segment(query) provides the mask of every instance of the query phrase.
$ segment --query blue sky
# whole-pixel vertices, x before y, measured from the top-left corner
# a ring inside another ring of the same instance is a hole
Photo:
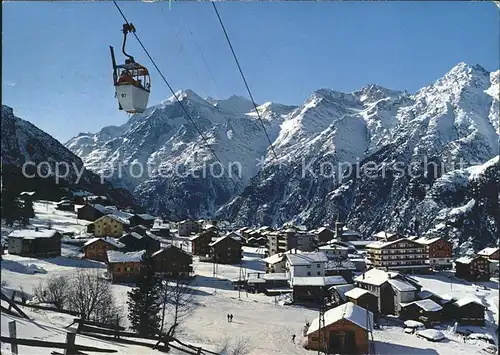
[[[435,81],[460,61],[480,65],[491,71],[499,69],[499,9],[491,2],[291,2],[255,2],[219,3],[218,7],[255,99],[260,103],[272,101],[288,104],[300,104],[316,89],[326,87],[346,91],[352,91],[371,83],[412,92]],[[122,18],[112,2],[3,2],[3,43],[2,102],[14,108],[16,115],[28,120],[63,142],[80,132],[96,132],[104,126],[124,124],[128,118],[127,114],[117,109],[112,82],[112,73],[108,46],[113,45],[120,55]],[[124,1],[119,3],[129,20],[136,26],[138,34],[175,90],[190,88],[203,97],[225,98],[233,94],[248,96],[212,7],[211,3],[173,3],[169,11],[168,2],[148,3]],[[149,67],[152,72],[152,92],[149,103],[153,105],[172,95],[132,36],[127,49],[137,61]]]

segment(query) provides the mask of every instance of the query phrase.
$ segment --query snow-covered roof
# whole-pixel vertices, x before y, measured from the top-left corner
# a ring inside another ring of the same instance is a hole
[[[347,283],[345,279],[341,276],[325,276],[327,277],[319,276],[310,276],[306,277],[294,277],[292,280],[292,284],[295,286],[320,286],[318,287],[343,284]]]
[[[317,249],[322,250],[342,250],[347,251],[350,249],[347,247],[338,245],[332,244],[334,245],[327,245],[321,246]]]
[[[20,196],[26,195],[33,196],[35,193],[35,191],[29,191],[31,192],[24,191],[20,193]]]
[[[329,288],[329,292],[332,292],[332,290],[338,291],[337,292],[342,300],[347,301],[346,296],[345,298],[345,293],[355,288],[356,287],[352,284],[347,284],[343,285],[335,285]]]
[[[361,307],[356,305],[351,302],[348,302],[325,312],[324,316],[325,322],[325,326],[328,326],[337,322],[343,319],[347,320],[353,323],[366,330],[371,331],[373,330],[373,313]],[[315,332],[319,330],[319,318],[315,318],[312,322],[307,332],[308,335]]]
[[[118,241],[113,238],[102,238],[96,237],[98,238],[93,238],[87,241],[84,245],[85,246],[87,246],[99,240],[103,240],[105,242],[118,248],[122,248],[126,245]]]
[[[225,235],[226,236],[219,237],[217,238],[208,245],[210,246],[214,246],[220,242],[224,240],[229,238],[230,239],[237,242],[240,242],[235,239],[230,237],[231,236]]]
[[[472,256],[464,256],[457,258],[455,261],[455,263],[468,264],[470,264],[475,258]]]
[[[167,245],[161,249],[153,253],[152,256],[153,257],[160,254],[170,248],[175,248],[180,251],[187,255],[191,255],[190,253],[186,251],[171,244],[170,244],[168,245]]]
[[[328,259],[327,255],[323,252],[314,252],[310,253],[300,253],[302,254],[287,253],[286,256],[291,266],[302,265],[308,265],[312,263],[327,263]]]
[[[22,229],[20,230],[15,230],[11,232],[8,236],[10,239],[10,237],[15,238],[32,239],[41,238],[50,238],[54,236],[57,232],[56,230],[48,229],[41,229],[37,230],[31,229]]]
[[[371,293],[368,290],[356,287],[345,293],[345,296],[353,299],[357,299],[363,295],[367,293]]]
[[[277,263],[281,262],[284,260],[285,256],[284,254],[278,253],[279,254],[274,254],[266,258],[262,259],[265,263],[273,265]]]
[[[149,214],[138,214],[136,215],[145,220],[154,220],[157,218]]]
[[[415,240],[417,243],[425,245],[429,245],[443,238],[439,237],[422,237]]]
[[[134,262],[141,262],[142,258],[146,251],[145,250],[123,253],[119,251],[112,250],[108,251],[107,250],[108,262],[111,263]]]
[[[383,270],[373,268],[369,270],[363,274],[359,276],[357,276],[354,280],[358,282],[379,286],[390,279],[390,278],[400,274],[397,272],[390,272],[392,271],[387,272]]]
[[[425,329],[425,325],[423,323],[413,320],[406,320],[404,323],[405,327],[410,328],[416,329],[420,328]]]
[[[478,255],[484,256],[488,256],[487,257],[493,254],[499,250],[499,248],[491,247],[487,247],[478,252]]]
[[[445,337],[443,333],[443,332],[440,331],[435,329],[427,329],[423,330],[418,330],[416,334],[427,339],[428,339],[436,341],[443,340]]]
[[[457,305],[455,306],[462,307],[471,303],[475,303],[484,307],[484,304],[478,298],[472,297],[468,297],[460,299],[453,304]]]
[[[329,260],[326,266],[325,265],[325,270],[335,271],[336,270],[349,270],[354,271],[357,269],[352,261],[348,259],[343,259],[345,260],[338,260],[340,261],[334,260]]]
[[[412,304],[414,304],[423,310],[429,312],[434,312],[439,311],[443,309],[442,306],[435,302],[429,299],[424,299],[426,300],[421,300],[412,302],[405,304],[404,305],[404,306],[408,306]]]
[[[112,219],[118,222],[119,223],[126,225],[130,223],[129,221],[118,216],[114,214],[108,214],[106,215],[101,217],[97,220],[96,221],[103,219],[108,218]]]
[[[289,278],[288,274],[284,273],[267,273],[263,275],[263,278],[266,280],[272,280],[276,281],[281,280],[288,280]]]
[[[423,290],[417,294],[419,298],[424,299],[426,299],[434,295],[433,293],[427,290]]]
[[[130,232],[132,233],[127,233],[130,235],[135,238],[140,240],[140,238],[141,240],[144,236],[136,232]]]
[[[109,214],[113,212],[112,211],[106,207],[100,204],[88,204],[92,207],[100,212],[105,214]]]
[[[392,279],[388,280],[389,283],[392,287],[401,292],[415,291],[417,289],[412,285],[404,281],[396,279]]]

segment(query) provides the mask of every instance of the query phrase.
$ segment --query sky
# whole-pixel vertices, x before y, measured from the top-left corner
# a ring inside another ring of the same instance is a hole
[[[268,101],[299,105],[318,88],[328,88],[349,92],[370,84],[412,92],[435,81],[460,62],[479,64],[490,71],[499,70],[499,9],[491,2],[399,2],[314,2],[222,2],[217,5],[255,100],[260,104]],[[123,60],[121,49],[123,19],[112,2],[29,2],[3,2],[2,103],[11,106],[18,117],[28,120],[64,143],[80,132],[96,132],[105,126],[120,125],[128,121],[128,114],[118,110],[113,87],[109,45],[114,45],[118,61]],[[170,10],[168,1],[151,3],[120,1],[120,6],[129,20],[136,26],[137,33],[174,89],[191,89],[203,97],[226,98],[232,95],[249,97],[211,4],[200,2],[172,2]],[[137,61],[150,69],[152,84],[149,107],[170,97],[171,93],[133,37],[129,37],[127,50]]]

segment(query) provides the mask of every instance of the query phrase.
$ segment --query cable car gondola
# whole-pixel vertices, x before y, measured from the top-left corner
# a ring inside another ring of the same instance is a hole
[[[151,83],[150,77],[147,68],[136,62],[133,57],[125,52],[126,39],[128,32],[135,32],[135,28],[132,24],[125,23],[122,30],[124,35],[122,47],[122,52],[127,58],[124,64],[116,65],[116,63],[113,46],[110,46],[111,56],[113,68],[113,78],[115,90],[115,97],[117,97],[119,105],[119,109],[133,114],[138,113],[142,113],[147,107]]]

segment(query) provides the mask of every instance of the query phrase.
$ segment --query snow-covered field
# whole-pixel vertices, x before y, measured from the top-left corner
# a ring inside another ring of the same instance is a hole
[[[196,276],[192,283],[194,298],[197,306],[191,315],[183,321],[177,333],[181,340],[216,351],[225,340],[247,339],[251,350],[250,354],[269,355],[277,354],[290,355],[315,353],[301,347],[303,325],[317,316],[316,310],[293,306],[281,306],[275,298],[259,294],[249,294],[235,290],[229,280],[237,279],[241,273],[238,266],[218,265],[214,276],[213,264],[195,260],[194,265]],[[36,283],[53,275],[71,275],[78,268],[106,268],[103,263],[76,259],[72,257],[77,251],[74,246],[63,244],[63,256],[50,259],[25,258],[13,255],[5,255],[1,263],[2,281],[6,282],[9,289],[23,288],[25,292],[31,292]],[[402,324],[392,323],[380,330],[374,330],[373,335],[376,354],[420,354],[465,355],[484,353],[480,350],[487,346],[486,342],[479,340],[465,343],[461,337],[444,331],[447,339],[437,344],[403,332]],[[498,287],[493,282],[487,283],[488,289],[479,291],[476,285],[442,275],[434,276],[414,276],[425,288],[435,293],[448,294],[458,297],[480,297],[489,307],[488,320],[498,320]],[[61,327],[69,325],[73,318],[48,311],[25,310],[38,324],[19,319],[17,326],[19,337],[44,339],[63,342],[66,334]],[[77,224],[71,214],[52,210],[44,204],[35,204],[36,220],[40,223],[53,217],[53,229],[79,230],[84,223]],[[77,344],[117,349],[119,354],[159,354],[150,349],[97,340],[84,336],[77,336]],[[254,248],[245,248],[242,271],[263,270],[260,251]],[[126,306],[128,285],[113,285],[112,289],[119,304]],[[50,354],[51,349],[36,349],[19,346],[19,354]],[[3,336],[8,336],[8,323],[13,317],[2,313],[1,330]],[[491,327],[472,327],[476,333],[491,333]],[[233,323],[227,322],[226,314],[234,314]],[[8,344],[2,344],[2,354],[11,348]],[[295,344],[291,341],[292,333],[297,335]],[[41,272],[33,273],[36,268]]]

